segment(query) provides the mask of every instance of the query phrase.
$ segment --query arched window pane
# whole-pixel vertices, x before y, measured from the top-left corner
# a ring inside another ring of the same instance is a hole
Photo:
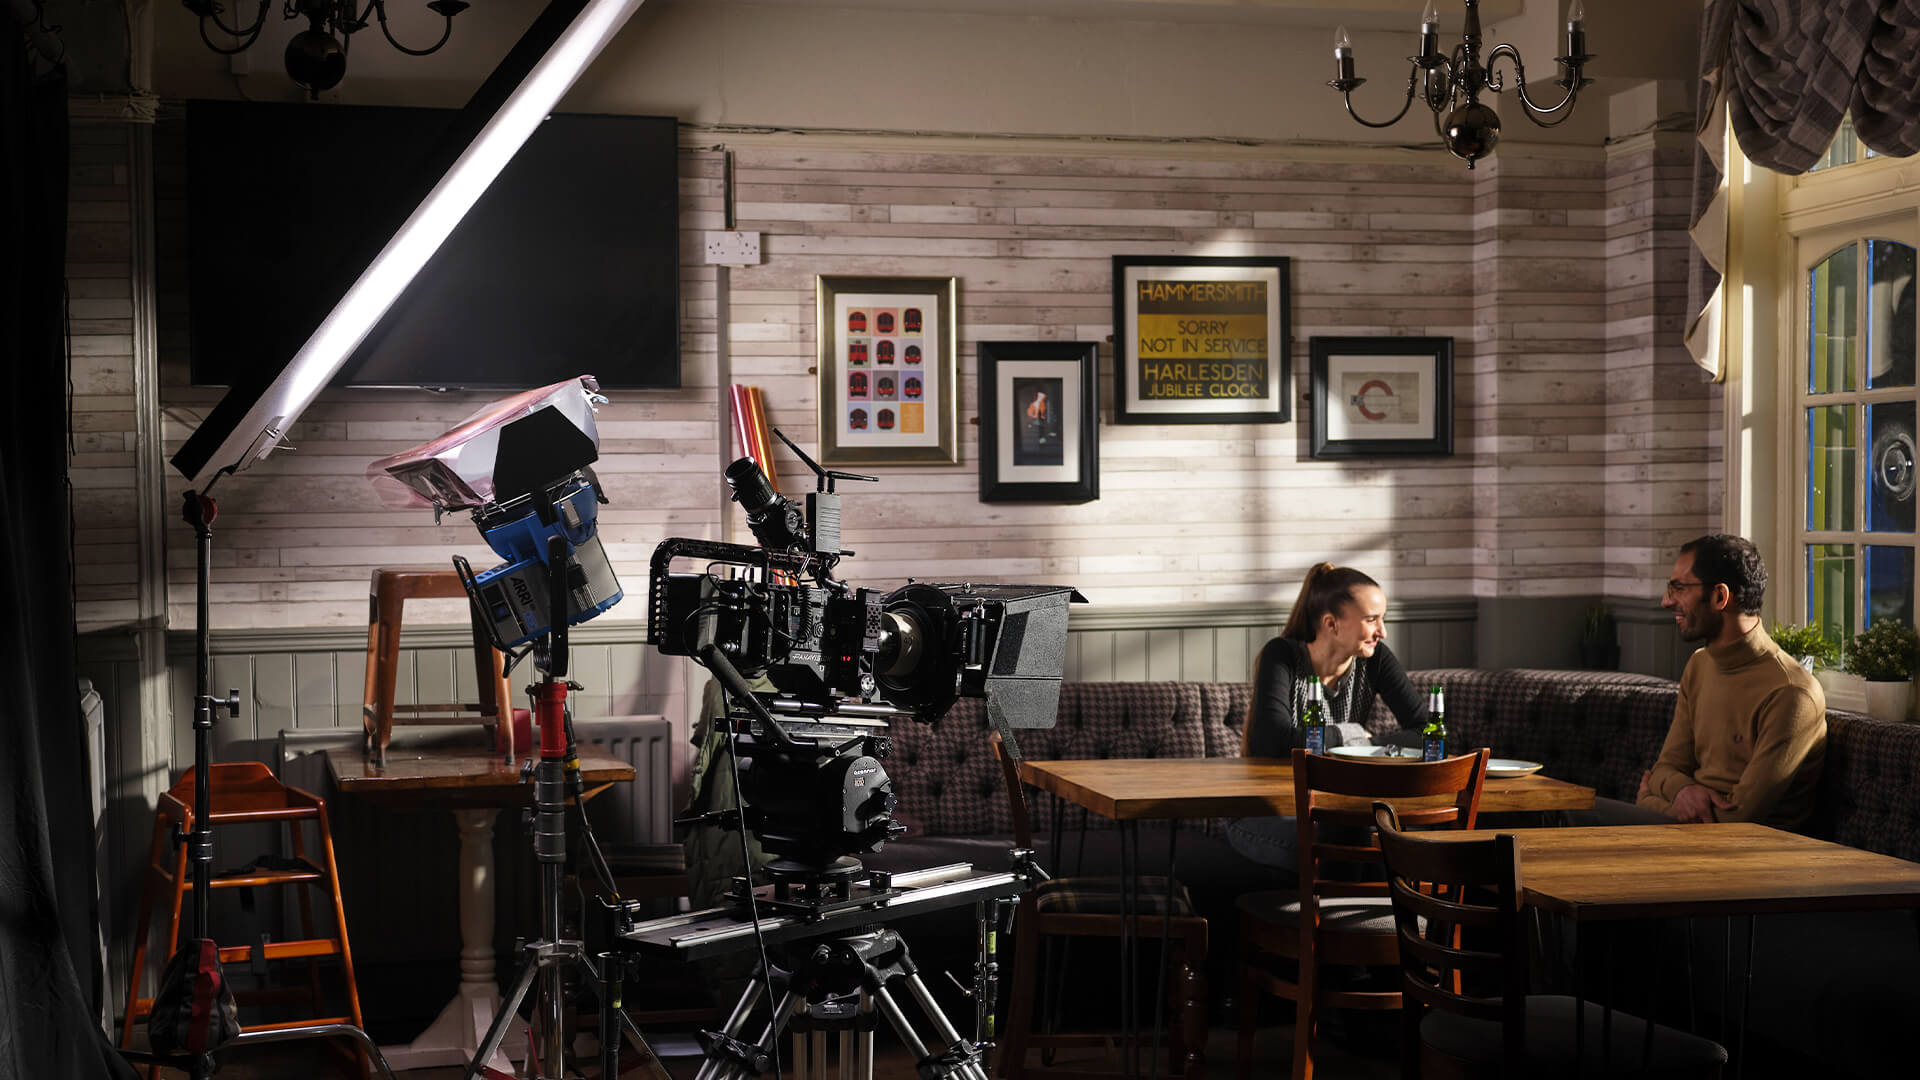
[[[1855,389],[1853,358],[1857,319],[1855,313],[1858,284],[1858,244],[1849,244],[1811,269],[1809,281],[1809,392],[1828,393]]]

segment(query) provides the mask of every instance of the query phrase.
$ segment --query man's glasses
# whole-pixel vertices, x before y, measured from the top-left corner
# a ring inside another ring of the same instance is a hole
[[[1705,587],[1708,583],[1699,581],[1685,582],[1673,579],[1666,581],[1665,594],[1670,597],[1679,595],[1683,590],[1694,587]]]

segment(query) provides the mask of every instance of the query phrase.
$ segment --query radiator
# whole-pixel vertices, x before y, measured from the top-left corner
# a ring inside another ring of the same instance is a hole
[[[670,721],[658,714],[574,719],[574,728],[580,751],[601,753],[632,765],[636,778],[630,783],[616,784],[587,804],[596,837],[603,843],[660,844],[672,842],[672,737]]]
[[[108,972],[107,931],[113,925],[106,883],[114,880],[107,824],[105,818],[108,792],[105,720],[103,700],[90,679],[78,679],[79,710],[85,734],[88,755],[95,866],[94,899],[97,909],[96,936],[98,969],[92,974],[102,978],[99,1019],[104,1030],[110,1030],[114,997],[105,978]]]

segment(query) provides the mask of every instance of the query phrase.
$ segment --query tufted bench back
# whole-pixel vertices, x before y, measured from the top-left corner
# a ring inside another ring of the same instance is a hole
[[[1876,720],[1863,714],[1829,710],[1826,761],[1816,805],[1815,834],[1844,844],[1920,862],[1920,789],[1914,781],[1920,774],[1920,723],[1895,723]]]
[[[1632,801],[1642,771],[1651,766],[1671,724],[1678,684],[1663,678],[1628,673],[1524,669],[1431,669],[1409,672],[1409,678],[1422,692],[1435,684],[1445,688],[1449,734],[1463,746],[1489,746],[1495,755],[1541,762],[1547,775],[1594,787],[1599,795]],[[1376,732],[1396,726],[1385,706],[1377,701],[1368,727]]]
[[[1421,691],[1438,682],[1446,690],[1450,729],[1467,745],[1491,747],[1495,755],[1542,762],[1548,775],[1594,787],[1600,795],[1632,801],[1641,772],[1653,764],[1671,722],[1678,683],[1658,677],[1623,673],[1522,669],[1428,669],[1408,673]],[[1245,683],[1161,682],[1069,682],[1062,685],[1059,720],[1055,728],[1018,732],[1021,752],[1032,760],[1237,755],[1251,695]],[[1813,832],[1867,850],[1920,861],[1920,724],[1884,723],[1859,714],[1829,709],[1826,763]],[[938,725],[896,724],[891,730],[896,752],[887,762],[904,815],[930,836],[998,838],[1010,835],[1011,822],[981,700],[961,700]],[[1036,829],[1054,812],[1058,800],[1029,791]],[[1397,726],[1391,714],[1378,702],[1365,724],[1378,735]],[[1092,815],[1090,826],[1111,825]]]
[[[1245,684],[1186,682],[1064,682],[1057,723],[1054,728],[1017,731],[1021,756],[1035,760],[1163,757],[1233,756],[1238,753],[1249,693]],[[988,740],[990,730],[981,699],[960,700],[936,726],[898,723],[891,730],[895,751],[886,763],[905,818],[918,824],[928,836],[1005,837],[1012,831],[1007,799]],[[1048,820],[1053,797],[1030,792],[1036,822]]]

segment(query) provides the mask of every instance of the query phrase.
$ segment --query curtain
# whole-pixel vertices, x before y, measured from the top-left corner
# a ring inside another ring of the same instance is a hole
[[[1820,160],[1848,112],[1862,141],[1875,153],[1905,157],[1920,149],[1920,0],[1711,0],[1702,24],[1700,106],[1701,150],[1696,153],[1692,227],[1696,250],[1689,278],[1688,347],[1701,365],[1718,376],[1717,313],[1726,226],[1724,186],[1716,125],[1724,115],[1744,155],[1756,164],[1784,174],[1802,174]]]
[[[133,1078],[133,1070],[114,1052],[94,1019],[104,988],[96,960],[97,917],[87,743],[77,707],[69,546],[64,296],[67,161],[66,84],[62,68],[40,75],[7,22],[0,36],[0,506],[0,597],[0,675],[7,692],[0,730],[0,1077]]]

